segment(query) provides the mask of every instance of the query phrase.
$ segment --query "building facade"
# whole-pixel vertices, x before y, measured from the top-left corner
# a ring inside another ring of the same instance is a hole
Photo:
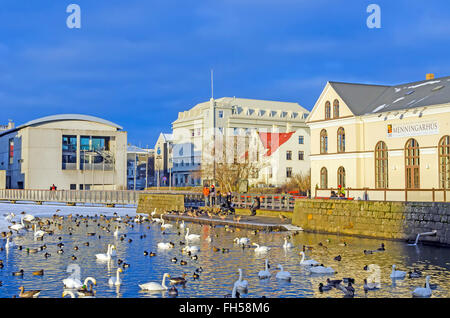
[[[264,144],[264,134],[273,134],[275,141],[282,133],[290,133],[291,141],[284,140],[283,148],[291,146],[292,158],[297,157],[301,150],[303,158],[309,157],[309,129],[305,122],[308,112],[297,103],[225,97],[198,104],[188,111],[179,113],[177,120],[172,123],[173,129],[173,178],[175,186],[200,185],[215,178],[215,169],[205,172],[204,166],[209,163],[215,165],[228,158],[244,158],[246,153],[257,153],[248,160],[255,161],[260,164],[257,172],[251,175],[249,183],[266,183],[274,185],[279,185],[287,180],[286,171],[287,166],[283,164],[287,149],[279,149],[267,156],[267,148]],[[292,159],[287,159],[292,165],[291,174],[309,171],[309,160],[297,160],[294,165]],[[300,138],[302,135],[302,144],[298,144],[293,140]],[[272,159],[272,171],[268,168]],[[232,155],[221,155],[231,151]]]
[[[127,133],[118,125],[103,119],[91,116],[74,114],[65,114],[45,117],[30,121],[18,127],[0,132],[0,170],[5,170],[5,187],[13,189],[49,189],[52,184],[56,185],[58,189],[67,190],[112,189],[126,189]]]
[[[172,174],[172,170],[173,166],[172,161],[173,153],[172,155],[173,147],[173,135],[161,132],[155,145],[155,154],[154,167],[155,175],[154,173],[155,183],[154,181],[155,186],[172,186],[173,182]]]
[[[154,186],[154,161],[155,157],[153,149],[146,149],[131,145],[128,145],[127,150],[127,190],[144,190],[145,188]]]
[[[377,200],[445,201],[448,194],[447,190],[450,185],[450,77],[438,78],[431,76],[428,80],[391,86],[328,82],[307,119],[307,123],[311,130],[311,177],[312,195],[327,196],[340,185],[346,187],[349,197]]]

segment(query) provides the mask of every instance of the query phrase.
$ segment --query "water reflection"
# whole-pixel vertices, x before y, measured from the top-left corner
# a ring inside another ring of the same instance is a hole
[[[277,232],[258,232],[194,224],[187,224],[191,234],[200,234],[200,240],[188,243],[199,247],[196,260],[180,250],[187,245],[180,245],[185,239],[185,230],[173,222],[174,228],[162,231],[160,225],[144,223],[128,227],[118,223],[120,233],[116,239],[113,234],[116,223],[112,222],[109,233],[102,229],[104,222],[90,218],[78,227],[66,219],[62,221],[62,229],[56,229],[54,235],[45,235],[44,241],[36,241],[32,231],[13,237],[16,247],[0,252],[4,265],[0,272],[0,281],[4,282],[0,289],[0,297],[11,297],[18,294],[18,288],[23,285],[25,290],[36,289],[42,290],[40,297],[61,297],[63,290],[62,280],[67,277],[67,266],[72,263],[79,264],[82,278],[90,276],[97,280],[95,297],[128,297],[151,298],[170,297],[167,291],[159,292],[142,291],[138,285],[149,282],[160,282],[165,272],[176,278],[186,273],[187,285],[177,285],[178,297],[221,297],[232,292],[234,282],[239,278],[238,268],[243,269],[243,279],[248,281],[248,292],[240,297],[344,297],[343,291],[336,289],[320,293],[318,287],[320,283],[326,284],[326,279],[354,278],[355,297],[411,297],[411,292],[417,287],[424,286],[426,275],[431,275],[431,283],[438,285],[431,297],[450,297],[450,249],[418,245],[410,246],[401,242],[385,241],[386,251],[365,255],[363,250],[376,250],[383,241],[342,236],[324,235],[301,232],[297,235],[290,235],[293,248],[283,249],[284,239],[287,233]],[[307,259],[313,258],[324,265],[332,267],[337,273],[329,276],[311,274],[307,267],[300,265],[302,245],[311,246],[312,250],[306,250]],[[364,293],[363,282],[371,274],[363,268],[371,264],[378,264],[381,288]],[[391,280],[392,264],[397,264],[398,269],[408,272],[417,269],[423,273],[422,277],[413,279]],[[233,242],[236,237],[247,237],[251,242],[270,247],[267,253],[255,253],[254,247],[241,246]],[[106,262],[96,260],[95,254],[104,253],[109,243],[117,246],[117,256]],[[276,279],[277,263],[292,275],[291,282]],[[260,280],[257,275],[260,270],[264,270],[266,257],[269,259],[271,275],[269,279]],[[115,277],[118,267],[124,269],[119,278],[123,281],[120,286],[108,285],[109,277]],[[163,250],[157,248],[157,242],[175,242],[175,248]],[[47,249],[35,253],[27,253],[25,248],[39,248],[46,243]],[[23,277],[11,275],[12,271],[25,270]],[[33,276],[31,272],[44,269],[44,276]],[[118,264],[118,258],[131,265],[127,269]],[[57,254],[60,243],[64,244],[64,254]],[[198,273],[199,278],[194,280],[193,275],[200,267],[204,270]],[[144,255],[144,251],[157,253],[153,257]],[[47,258],[43,257],[46,252],[52,255]],[[72,254],[77,257],[75,261],[71,259]],[[340,254],[341,261],[334,260]],[[68,227],[73,227],[70,236]],[[187,265],[181,265],[181,260],[185,261]],[[87,233],[97,233],[88,237]],[[175,256],[177,263],[171,262]],[[83,242],[90,242],[87,247]],[[25,247],[19,251],[18,246]]]

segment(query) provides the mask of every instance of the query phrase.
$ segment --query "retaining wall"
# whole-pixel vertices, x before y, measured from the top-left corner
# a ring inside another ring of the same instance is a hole
[[[156,207],[157,214],[172,210],[183,211],[185,210],[184,201],[184,195],[170,194],[139,194],[139,198],[137,210],[137,213],[149,213],[153,212]]]
[[[450,203],[424,202],[395,202],[375,201],[317,200],[297,199],[295,205],[291,224],[302,227],[306,231],[351,235],[402,240],[415,240],[417,234],[423,232],[429,232],[437,229],[437,236],[424,236],[419,241],[443,245],[450,245]]]

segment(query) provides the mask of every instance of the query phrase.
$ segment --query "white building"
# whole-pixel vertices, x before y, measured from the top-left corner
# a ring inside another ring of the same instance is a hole
[[[208,161],[214,151],[218,155],[224,145],[222,141],[231,136],[242,136],[246,137],[244,148],[234,147],[241,157],[246,152],[261,152],[262,156],[258,155],[250,160],[256,160],[261,163],[261,170],[250,183],[262,182],[274,185],[278,185],[286,181],[290,175],[302,172],[306,174],[309,170],[309,129],[304,122],[309,113],[297,103],[226,97],[198,104],[188,111],[180,112],[177,120],[172,123],[173,129],[173,177],[175,186],[201,185],[203,181],[212,179],[213,176],[200,174],[201,164]],[[268,148],[264,141],[270,132],[271,147],[278,148],[267,154]],[[283,143],[275,146],[281,135]],[[302,152],[303,160],[297,160],[300,151]],[[286,157],[289,150],[291,159]],[[216,154],[214,160],[220,160]],[[287,174],[288,167],[291,172]],[[299,139],[303,143],[298,143]]]
[[[172,170],[173,166],[172,162],[173,140],[173,134],[161,133],[155,145],[155,158],[154,162],[155,178],[155,186],[172,186]]]
[[[106,120],[91,116],[75,114],[65,114],[45,117],[30,121],[17,127],[0,132],[0,170],[5,171],[5,187],[13,189],[49,189],[53,183],[61,190],[104,189],[126,189],[127,133],[118,125]]]
[[[154,149],[148,149],[142,148],[132,145],[128,145],[127,150],[127,190],[143,190],[154,185]]]

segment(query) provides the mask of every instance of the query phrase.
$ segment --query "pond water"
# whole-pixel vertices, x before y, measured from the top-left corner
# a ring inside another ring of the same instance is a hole
[[[187,272],[185,287],[177,285],[178,297],[198,298],[205,297],[222,297],[231,292],[234,282],[240,277],[237,269],[241,268],[248,283],[248,292],[240,297],[264,297],[276,298],[299,297],[343,297],[343,292],[336,289],[321,293],[318,289],[319,282],[326,285],[326,279],[355,278],[355,297],[410,297],[413,289],[424,284],[426,274],[431,276],[430,284],[438,284],[431,297],[450,297],[450,249],[419,245],[410,247],[406,243],[300,232],[296,235],[288,232],[255,232],[248,230],[186,223],[191,232],[201,236],[200,240],[190,243],[199,247],[198,260],[193,260],[181,251],[180,241],[184,242],[185,229],[178,229],[175,222],[173,229],[163,232],[158,224],[147,222],[128,227],[121,223],[120,235],[127,234],[123,241],[113,236],[115,221],[110,222],[111,231],[107,233],[102,227],[106,225],[105,221],[92,217],[78,227],[65,217],[59,230],[56,226],[54,235],[45,235],[43,241],[35,241],[32,230],[12,237],[16,247],[0,252],[4,266],[0,271],[0,298],[8,298],[18,295],[20,285],[26,289],[41,289],[40,297],[61,297],[63,290],[62,280],[70,275],[66,270],[69,264],[79,264],[83,281],[88,275],[97,279],[96,297],[123,297],[132,298],[155,297],[169,297],[167,292],[150,293],[141,291],[138,284],[150,282],[161,282],[164,272],[175,278]],[[325,276],[312,275],[306,267],[298,265],[301,259],[299,254],[302,245],[313,246],[312,250],[307,250],[307,256],[335,269],[336,274]],[[381,289],[364,294],[363,279],[372,274],[362,268],[370,264],[376,264],[380,270]],[[235,237],[247,237],[253,242],[271,247],[267,254],[256,254],[253,248],[242,248],[232,242]],[[390,275],[394,263],[398,269],[408,272],[418,268],[423,274],[420,278],[408,278],[392,281]],[[118,287],[108,285],[108,278],[116,275],[118,258],[131,265],[120,274],[123,283]],[[117,256],[110,262],[98,262],[94,254],[105,253],[109,243],[117,246]],[[293,276],[291,282],[279,281],[275,278],[278,263]],[[272,278],[261,281],[256,274],[264,268],[264,262],[267,257],[271,266]],[[293,246],[289,251],[282,248],[284,237],[290,233]],[[174,242],[176,247],[168,250],[159,250],[157,242]],[[381,243],[385,244],[386,251],[367,255],[362,251],[378,249]],[[45,244],[47,248],[36,253],[27,253],[26,248],[37,248]],[[192,279],[194,271],[201,267],[199,280]],[[44,276],[33,276],[31,272],[44,269]],[[24,270],[23,277],[13,276],[11,272]],[[63,243],[64,254],[58,254],[58,243]],[[214,251],[212,247],[227,248],[230,252]],[[152,257],[143,255],[145,251],[157,253]],[[341,261],[333,260],[338,254],[342,257]],[[185,260],[188,265],[181,265],[179,260]],[[52,255],[47,258],[43,257],[46,252]],[[69,226],[74,229],[69,236]],[[177,257],[176,264],[170,260]],[[205,240],[210,235],[212,242]],[[89,237],[87,233],[97,233]],[[77,260],[72,260],[72,255],[76,256]],[[90,242],[86,247],[83,242]],[[16,246],[23,246],[22,251]],[[42,220],[51,219],[45,216]],[[5,245],[2,239],[0,246]]]

